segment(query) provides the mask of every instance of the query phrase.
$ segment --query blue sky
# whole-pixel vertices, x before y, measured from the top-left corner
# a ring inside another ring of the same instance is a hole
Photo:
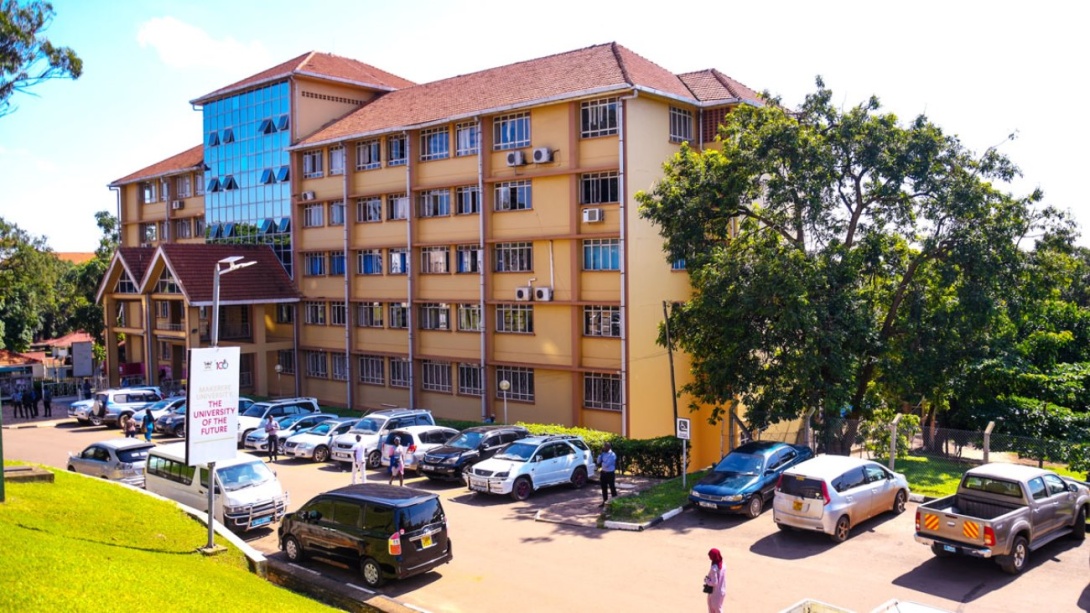
[[[906,122],[922,112],[977,153],[996,144],[1022,168],[1025,178],[1008,188],[1019,194],[1041,187],[1048,202],[1073,212],[1086,234],[1090,234],[1090,208],[1080,182],[1087,165],[1090,125],[1077,110],[1090,98],[1090,82],[1083,73],[1090,54],[1089,2],[821,2],[786,0],[775,3],[700,0],[645,8],[634,2],[552,0],[534,3],[340,0],[285,1],[281,0],[53,0],[57,18],[46,34],[55,44],[72,46],[84,60],[85,74],[79,81],[53,81],[14,98],[17,111],[0,119],[0,216],[37,236],[44,236],[55,251],[91,251],[99,241],[94,212],[116,212],[116,196],[105,186],[114,180],[201,142],[200,114],[187,101],[312,49],[354,58],[420,83],[614,40],[675,73],[714,67],[759,91],[768,89],[793,106],[814,89],[814,77],[820,74],[843,106],[855,105],[873,94]]]

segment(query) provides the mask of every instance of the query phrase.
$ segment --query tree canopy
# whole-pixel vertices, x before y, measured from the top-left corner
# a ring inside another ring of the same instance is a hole
[[[37,0],[24,4],[18,0],[0,0],[0,117],[12,112],[11,98],[15,92],[26,92],[32,87],[46,80],[56,78],[80,78],[83,68],[82,61],[71,48],[56,46],[41,34],[51,25],[55,13],[51,3]]]

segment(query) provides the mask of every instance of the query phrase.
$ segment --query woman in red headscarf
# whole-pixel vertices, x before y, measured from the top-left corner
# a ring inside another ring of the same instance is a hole
[[[708,556],[711,561],[711,566],[707,575],[704,580],[704,590],[707,594],[708,613],[722,613],[722,607],[725,596],[725,572],[722,555],[718,549],[714,548],[708,551]]]

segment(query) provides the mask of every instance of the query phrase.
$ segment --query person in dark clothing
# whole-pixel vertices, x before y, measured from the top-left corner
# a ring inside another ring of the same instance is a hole
[[[602,502],[599,506],[604,507],[608,500],[610,494],[616,499],[617,493],[615,481],[615,475],[617,459],[616,455],[612,450],[611,443],[607,442],[603,444],[603,451],[598,455],[597,464],[599,468],[599,477],[602,494]]]
[[[26,414],[24,406],[24,392],[21,390],[16,390],[13,394],[13,404],[15,412],[15,417],[20,418],[24,418]]]
[[[83,396],[84,399],[90,399],[92,390],[90,380],[85,379],[82,386]]]
[[[35,418],[39,417],[39,403],[41,399],[41,391],[37,388],[32,388],[32,395],[31,406],[33,417]]]
[[[52,393],[51,388],[45,388],[43,395],[44,415],[47,417],[51,417]]]

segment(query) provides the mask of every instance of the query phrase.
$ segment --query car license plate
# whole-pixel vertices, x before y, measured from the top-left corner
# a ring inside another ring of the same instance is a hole
[[[264,517],[253,519],[252,526],[255,527],[267,524],[271,522],[271,516]]]
[[[948,552],[955,553],[957,552],[956,547],[948,545],[943,545],[943,549]]]
[[[425,471],[433,471],[437,469],[433,466],[424,464],[422,466],[421,464],[421,469]]]
[[[801,511],[802,507],[802,501],[796,500],[797,501],[793,501],[793,510],[796,511]]]
[[[425,549],[430,547],[434,545],[433,539],[431,534],[427,534],[422,537],[421,542],[421,547]]]
[[[717,505],[711,502],[699,501],[700,502],[698,504],[702,507],[713,509],[717,508]]]
[[[477,479],[471,479],[469,485],[470,489],[476,490],[478,491],[487,492],[487,483],[485,480]]]

